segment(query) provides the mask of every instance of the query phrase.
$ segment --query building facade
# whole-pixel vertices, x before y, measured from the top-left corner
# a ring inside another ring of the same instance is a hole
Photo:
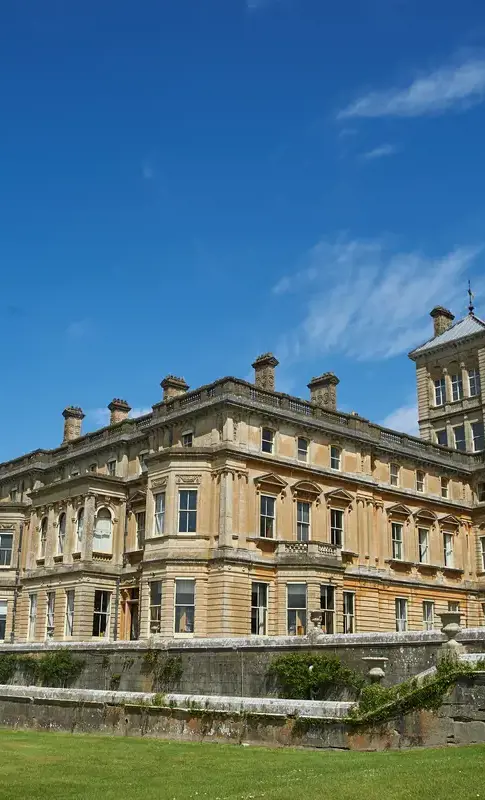
[[[465,626],[485,625],[485,469],[483,449],[483,389],[485,385],[485,324],[472,315],[452,326],[448,310],[434,309],[435,336],[409,355],[416,361],[421,439],[382,428],[359,416],[337,411],[337,378],[329,372],[309,382],[310,401],[277,392],[275,386],[276,357],[267,353],[254,361],[255,383],[228,377],[191,391],[183,379],[169,376],[162,381],[163,397],[146,416],[129,419],[130,405],[117,398],[110,403],[110,426],[85,435],[81,433],[83,411],[75,406],[64,409],[64,442],[55,450],[38,450],[0,465],[0,639],[8,642],[175,637],[302,635],[308,632],[311,614],[327,633],[430,629],[441,611],[460,609]],[[438,434],[444,428],[448,435],[445,446]]]

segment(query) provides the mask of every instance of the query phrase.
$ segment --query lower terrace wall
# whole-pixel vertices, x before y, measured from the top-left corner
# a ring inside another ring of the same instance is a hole
[[[384,684],[389,685],[403,681],[435,665],[437,651],[445,638],[438,630],[424,632],[322,635],[316,642],[307,637],[266,637],[245,639],[157,640],[129,642],[56,642],[43,645],[27,644],[0,645],[0,653],[35,654],[67,649],[85,661],[85,667],[75,685],[79,688],[105,690],[112,688],[131,692],[169,691],[190,694],[259,697],[276,696],[276,688],[267,679],[267,668],[275,656],[290,652],[316,652],[339,656],[343,663],[363,673],[367,671],[363,657],[382,656],[389,658]],[[153,682],[153,671],[147,663],[147,654],[152,655],[156,651],[161,659],[175,657],[180,667],[178,679],[156,686]],[[485,628],[464,629],[459,637],[469,653],[485,653]],[[13,678],[13,683],[24,682],[19,674]]]
[[[86,692],[69,690],[10,687],[0,687],[0,726],[13,728],[163,738],[191,741],[212,741],[286,746],[299,746],[353,750],[378,750],[478,743],[485,743],[485,672],[469,678],[460,679],[437,712],[417,711],[375,728],[358,729],[341,720],[289,716],[282,713],[253,712],[241,714],[221,710],[170,708],[142,704],[139,698],[113,693],[92,692],[96,697],[86,698]]]

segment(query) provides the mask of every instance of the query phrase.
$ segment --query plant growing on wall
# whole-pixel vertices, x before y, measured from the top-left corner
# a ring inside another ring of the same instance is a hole
[[[34,685],[54,687],[68,687],[79,677],[85,665],[85,661],[74,657],[69,651],[58,651],[45,654],[37,658],[32,656],[21,656],[17,657],[17,663],[18,667]]]
[[[324,699],[333,688],[346,688],[357,693],[362,688],[364,681],[362,677],[353,670],[343,665],[340,660],[336,657],[306,653],[290,653],[273,659],[268,668],[268,677],[276,682],[278,692],[280,697],[295,699]]]
[[[175,656],[163,655],[163,653],[157,650],[148,650],[145,654],[144,659],[144,663],[147,669],[153,673],[153,688],[157,691],[169,691],[176,687],[182,677],[183,671],[182,660],[181,656]]]

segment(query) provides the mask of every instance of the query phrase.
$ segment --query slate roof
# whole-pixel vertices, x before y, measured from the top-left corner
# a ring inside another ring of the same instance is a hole
[[[455,323],[447,330],[437,336],[432,338],[422,345],[414,349],[409,355],[411,357],[431,350],[442,345],[468,337],[474,334],[485,332],[485,322],[478,318],[472,313]]]

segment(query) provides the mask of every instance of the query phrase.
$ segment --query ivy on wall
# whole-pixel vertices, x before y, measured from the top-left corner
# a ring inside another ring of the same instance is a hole
[[[364,678],[353,670],[343,665],[338,657],[329,656],[306,653],[291,653],[274,658],[270,663],[267,674],[269,679],[275,681],[280,698],[323,700],[331,690],[346,688],[357,695],[364,685]]]
[[[70,686],[79,676],[84,668],[85,661],[74,657],[69,651],[57,651],[36,657],[31,655],[0,654],[0,684],[6,684],[13,679],[17,671],[22,673],[31,685],[35,685],[61,688]]]
[[[176,688],[182,676],[183,672],[182,660],[181,656],[176,656],[164,655],[160,650],[148,650],[145,654],[143,659],[145,668],[153,674],[153,689],[158,692],[163,691],[170,691]]]

